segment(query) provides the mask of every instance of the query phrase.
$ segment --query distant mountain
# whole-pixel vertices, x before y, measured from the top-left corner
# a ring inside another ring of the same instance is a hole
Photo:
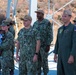
[[[71,1],[72,1],[72,0],[38,0],[38,9],[40,9],[40,8],[46,11],[48,11],[48,1],[50,1],[50,10],[53,10],[53,6],[55,11],[57,10],[68,2]],[[29,0],[18,0],[17,9],[17,13],[19,17],[19,13],[20,15],[24,13],[26,13],[24,14],[28,13],[29,7]],[[0,12],[1,12],[4,13],[2,12],[6,13],[7,5],[7,1],[9,0],[0,0]],[[72,10],[74,14],[75,12],[76,14],[76,0],[74,0],[73,1],[73,2],[70,4],[65,8],[68,8]],[[15,1],[13,0],[12,0],[13,2]],[[11,11],[12,13],[12,8]]]
[[[56,11],[70,1],[73,1],[73,2],[64,8],[56,13],[54,16],[54,17],[53,17],[56,22],[60,23],[60,19],[61,19],[61,13],[63,12],[64,9],[71,9],[73,11],[73,17],[72,17],[72,21],[76,17],[76,0],[50,0],[50,13],[49,13],[51,15],[53,13],[53,10],[54,10],[54,12]],[[20,30],[23,27],[23,22],[21,21],[21,19],[25,14],[28,14],[28,10],[29,10],[29,0],[18,0],[18,4],[17,4],[17,24],[18,24],[18,30]],[[0,0],[0,18],[5,17],[3,15],[6,15],[7,5],[8,2],[7,2],[8,0]],[[38,1],[38,6],[37,7],[38,7],[38,9],[43,9],[46,15],[47,15],[48,12],[48,4],[49,3],[48,0],[37,0]],[[55,36],[54,36],[54,42],[53,43],[55,43],[55,40],[56,40],[56,34],[57,34],[57,30],[59,26],[60,26],[54,23],[54,34]],[[12,8],[11,8],[11,16],[12,16]],[[16,26],[15,26],[15,30],[16,30]],[[14,2],[14,0],[12,0]],[[2,15],[2,16],[1,16]],[[17,37],[17,36],[16,37]]]

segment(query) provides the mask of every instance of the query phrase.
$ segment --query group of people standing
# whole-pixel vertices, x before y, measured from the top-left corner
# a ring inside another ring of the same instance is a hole
[[[47,59],[48,55],[48,51],[50,50],[50,45],[53,39],[53,35],[52,26],[50,22],[51,21],[49,21],[46,19],[44,19],[44,12],[43,10],[39,10],[34,12],[37,14],[37,19],[39,19],[35,22],[34,23],[32,27],[31,24],[32,20],[31,16],[26,15],[23,19],[24,26],[25,27],[21,29],[18,34],[17,43],[17,49],[16,58],[19,58],[19,75],[34,75],[38,74],[36,75],[41,75],[41,67],[43,67],[43,71],[44,75],[48,75],[47,74],[49,70],[48,69],[48,57]],[[19,57],[18,53],[20,49],[20,57]]]
[[[45,19],[44,16],[44,11],[42,10],[38,10],[34,12],[37,14],[37,21],[34,22],[33,26],[31,25],[32,19],[32,17],[28,15],[25,15],[24,18],[22,18],[24,26],[18,33],[18,36],[16,41],[17,45],[16,54],[16,61],[19,61],[19,75],[41,75],[42,70],[43,68],[43,71],[44,75],[48,75],[49,70],[48,65],[48,53],[50,49],[51,42],[53,41],[53,30],[52,25],[49,20]],[[76,25],[75,25],[71,23],[72,12],[69,10],[64,10],[62,16],[62,20],[63,24],[58,30],[57,38],[54,50],[54,59],[55,63],[57,60],[57,75],[76,75],[76,58]],[[0,33],[0,45],[1,59],[1,63],[2,75],[14,75],[14,42],[15,32],[12,25],[10,25],[11,23],[10,19],[7,19],[2,21],[1,28],[3,32],[4,35],[2,37],[2,33]],[[76,20],[73,20],[75,23],[76,24]]]
[[[50,51],[50,45],[53,39],[53,35],[52,24],[46,19],[44,19],[44,12],[43,10],[39,10],[34,12],[37,14],[37,20],[38,21],[34,22],[33,27],[31,27],[31,23],[32,19],[31,17],[26,15],[23,20],[24,22],[24,28],[20,30],[19,34],[18,35],[17,43],[18,43],[17,49],[17,53],[16,55],[18,59],[19,57],[18,53],[20,49],[20,60],[19,58],[20,63],[18,64],[20,64],[19,75],[41,75],[41,68],[42,66],[44,75],[47,75],[49,70],[48,67],[48,58],[47,60],[49,49]],[[71,23],[72,12],[69,10],[64,10],[62,16],[62,22],[63,24],[58,30],[57,38],[54,50],[54,59],[55,63],[57,60],[57,75],[76,75],[76,49],[75,51],[76,47],[76,27],[75,25]],[[73,20],[75,24],[76,21],[74,20]],[[31,50],[32,48],[33,50],[33,51]]]

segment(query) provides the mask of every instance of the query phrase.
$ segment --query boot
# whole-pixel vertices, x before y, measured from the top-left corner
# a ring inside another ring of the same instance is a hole
[[[41,75],[41,73],[38,73],[38,75]]]
[[[44,73],[44,75],[47,75],[47,73]]]
[[[14,70],[12,68],[10,71],[10,75],[14,75]]]

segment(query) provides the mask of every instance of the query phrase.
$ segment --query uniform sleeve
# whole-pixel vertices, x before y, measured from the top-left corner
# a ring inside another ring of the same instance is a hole
[[[53,31],[51,23],[49,22],[47,26],[47,45],[50,45],[53,40]]]
[[[55,45],[54,52],[56,54],[58,54],[58,49],[59,45],[58,40],[58,35],[57,33],[57,37]]]
[[[40,33],[36,28],[35,30],[35,36],[36,40],[40,40]]]
[[[19,37],[20,33],[19,31],[17,39],[19,42]]]
[[[20,41],[22,37],[21,34],[23,34],[23,30],[21,29],[18,33],[18,35],[17,40]]]
[[[76,29],[74,29],[72,37],[72,48],[71,55],[76,56]]]
[[[10,26],[9,30],[13,35],[15,38],[15,31],[13,26]]]
[[[0,46],[0,49],[4,50],[8,50],[11,49],[12,45],[14,41],[13,39],[13,35],[11,33],[9,36],[5,38],[5,39]]]

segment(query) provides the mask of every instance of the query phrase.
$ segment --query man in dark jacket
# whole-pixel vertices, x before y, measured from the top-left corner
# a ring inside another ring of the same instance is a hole
[[[76,55],[76,32],[74,28],[74,26],[70,21],[72,14],[73,13],[69,10],[64,10],[63,14],[62,15],[62,20],[64,24],[63,23],[63,27],[62,25],[58,30],[57,39],[56,41],[54,53],[55,53],[54,57],[54,61],[56,61],[57,59],[57,53],[58,55],[58,59],[57,70],[57,75],[75,75],[75,69],[74,62],[75,64],[74,59],[74,58]]]
[[[74,26],[74,29],[76,32],[76,16],[74,20],[73,20],[75,28]],[[76,71],[76,56],[75,58],[75,73]]]

